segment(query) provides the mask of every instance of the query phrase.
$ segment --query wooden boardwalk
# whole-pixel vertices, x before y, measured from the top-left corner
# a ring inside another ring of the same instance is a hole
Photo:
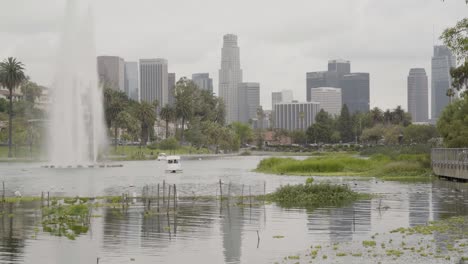
[[[431,152],[431,161],[433,172],[438,176],[456,180],[468,180],[468,148],[434,148]]]

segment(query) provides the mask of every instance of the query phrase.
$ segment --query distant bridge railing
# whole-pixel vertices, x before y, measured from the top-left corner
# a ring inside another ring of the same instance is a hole
[[[446,177],[460,179],[468,180],[468,148],[436,148],[431,150],[431,162],[433,170],[436,175]]]

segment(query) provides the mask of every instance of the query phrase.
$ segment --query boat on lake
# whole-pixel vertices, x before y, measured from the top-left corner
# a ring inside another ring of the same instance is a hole
[[[167,156],[166,153],[160,153],[157,158],[158,161],[165,160],[167,160]]]
[[[182,168],[180,160],[180,156],[167,156],[167,163],[166,172],[169,173],[178,173],[182,172]]]

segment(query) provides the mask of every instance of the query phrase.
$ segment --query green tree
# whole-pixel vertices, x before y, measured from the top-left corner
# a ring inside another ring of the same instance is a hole
[[[165,138],[167,139],[169,136],[169,123],[174,120],[176,116],[176,109],[168,105],[167,105],[163,107],[162,106],[160,113],[160,118],[165,121]]]
[[[453,27],[447,29],[442,33],[441,38],[445,44],[451,49],[460,64],[459,66],[451,70],[451,74],[453,78],[452,85],[456,90],[460,91],[468,86],[468,22],[468,18],[465,18],[460,21]]]
[[[306,144],[307,140],[307,136],[306,132],[299,130],[297,130],[290,133],[291,137],[292,140],[294,144],[298,144],[302,145]]]
[[[405,126],[403,133],[405,142],[408,143],[428,143],[429,140],[438,137],[438,133],[436,127],[432,125],[418,125],[412,124],[406,127]]]
[[[344,104],[342,108],[340,116],[338,119],[338,131],[340,132],[341,138],[343,142],[349,142],[353,141],[354,136],[353,135],[353,124],[348,108],[346,104]]]
[[[35,83],[30,81],[28,81],[21,85],[21,91],[23,95],[25,100],[29,102],[34,104],[36,99],[40,97],[42,94],[43,87],[42,87]]]
[[[153,129],[156,119],[156,111],[155,104],[153,104],[146,102],[143,102],[135,104],[134,114],[136,118],[140,121],[141,127],[141,145],[145,145],[148,141],[151,131],[149,130],[155,130]]]
[[[361,136],[361,140],[365,142],[372,142],[376,144],[384,137],[385,129],[384,125],[380,124],[376,124],[376,125],[370,128],[368,128],[364,129]]]
[[[175,91],[175,104],[176,114],[177,118],[181,119],[181,138],[182,144],[185,139],[184,137],[185,123],[193,117],[195,112],[195,103],[198,99],[197,96],[198,96],[197,92],[199,91],[194,83],[190,80],[183,76],[176,84]]]
[[[333,121],[329,114],[322,109],[321,109],[317,115],[316,114],[315,122],[312,126],[307,129],[306,133],[307,137],[310,142],[321,143],[329,143],[331,140],[331,136],[333,132],[332,126],[333,122]]]
[[[383,123],[384,119],[383,112],[380,108],[376,107],[372,108],[369,113],[371,121],[372,121],[372,126],[373,126],[379,123]]]
[[[252,129],[249,125],[238,122],[233,122],[230,126],[239,138],[241,144],[245,144],[251,141],[253,137],[253,133]]]
[[[468,147],[468,96],[464,96],[463,98],[456,100],[451,104],[448,105],[443,111],[437,123],[437,128],[440,134],[444,140],[444,144],[448,147],[453,148],[457,148]]]
[[[8,139],[9,137],[8,144],[9,146],[8,157],[12,157],[11,149],[12,147],[12,133],[13,119],[12,121],[13,113],[13,90],[23,83],[26,79],[24,72],[24,64],[16,60],[16,58],[10,57],[9,58],[0,63],[0,85],[7,88],[9,91],[9,130]]]
[[[114,146],[117,150],[118,141],[117,143],[118,131],[119,126],[117,123],[117,118],[121,112],[125,110],[128,105],[128,99],[127,95],[123,92],[114,90],[108,87],[104,87],[104,107],[105,119],[108,129],[114,128]]]

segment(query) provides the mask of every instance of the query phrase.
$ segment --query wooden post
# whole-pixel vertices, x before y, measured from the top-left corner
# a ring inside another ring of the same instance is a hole
[[[163,206],[165,203],[165,180],[163,180],[163,195],[162,193]]]
[[[167,214],[169,215],[170,200],[171,192],[171,185],[168,185],[168,197],[167,202],[168,200],[167,205]]]
[[[5,203],[5,184],[3,180],[2,184],[3,188],[2,195],[2,202]]]
[[[50,204],[50,194],[51,193],[47,192],[47,204],[48,208]]]
[[[41,208],[43,206],[44,194],[43,190],[41,193]]]
[[[243,198],[244,194],[244,184],[242,184],[241,195],[242,202],[241,202],[243,205],[244,196]]]
[[[220,178],[219,182],[220,190],[220,201],[222,201],[222,182]]]
[[[228,187],[228,199],[230,199],[231,195],[231,182],[229,182]]]
[[[173,203],[174,207],[174,214],[175,214],[177,207],[177,192],[176,185],[175,183],[173,187],[174,191],[174,199]]]
[[[157,212],[159,212],[160,208],[160,202],[159,200],[160,186],[158,182],[157,189]]]
[[[249,193],[250,203],[250,207],[252,207],[252,199],[251,190],[251,186],[249,186]]]

